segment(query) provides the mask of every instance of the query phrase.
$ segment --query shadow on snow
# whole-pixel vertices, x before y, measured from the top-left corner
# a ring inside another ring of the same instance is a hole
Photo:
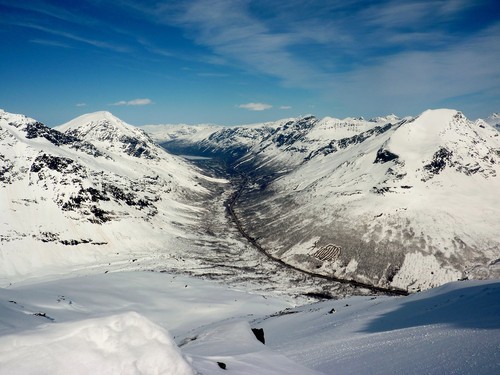
[[[408,301],[403,303],[396,309],[381,315],[370,322],[362,331],[375,333],[428,325],[446,325],[457,328],[482,329],[500,329],[500,281],[491,281],[487,282],[475,282],[470,286],[463,288],[456,288],[457,283],[449,284],[428,292],[407,297]]]

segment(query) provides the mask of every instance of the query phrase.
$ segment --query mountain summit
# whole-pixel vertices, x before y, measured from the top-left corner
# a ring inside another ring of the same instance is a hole
[[[142,130],[124,122],[106,110],[93,113],[85,114],[55,128],[57,130],[69,135],[94,143],[107,150],[120,150],[125,151],[128,155],[139,158],[154,159],[158,159],[161,151],[154,143],[152,139]]]

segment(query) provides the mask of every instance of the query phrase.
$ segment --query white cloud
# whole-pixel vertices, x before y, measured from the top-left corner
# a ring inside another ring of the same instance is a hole
[[[186,31],[186,35],[193,39],[196,43],[210,48],[215,56],[221,57],[225,63],[241,66],[249,70],[280,78],[287,85],[303,87],[318,87],[317,82],[323,82],[328,79],[323,73],[301,55],[297,56],[291,51],[295,45],[311,41],[311,37],[316,34],[309,31],[303,33],[298,32],[296,26],[293,31],[277,32],[263,20],[259,19],[251,12],[249,3],[245,1],[217,0],[211,1],[196,0],[183,2],[176,6],[165,5],[155,9],[155,14],[161,18],[165,23],[181,27]],[[322,37],[312,41],[317,43],[322,41]]]
[[[273,108],[272,107],[272,105],[263,103],[249,103],[245,104],[241,104],[236,107],[240,108],[245,109],[253,111],[261,111],[269,109]]]
[[[139,98],[137,99],[132,100],[128,101],[124,101],[124,100],[116,102],[110,105],[119,106],[132,106],[149,105],[154,103],[150,100],[152,99],[144,98]]]
[[[77,102],[76,107],[83,107],[87,105],[86,103],[78,103]]]
[[[282,105],[284,106],[280,106],[279,109],[283,110],[287,110],[292,108],[293,107],[286,105]]]

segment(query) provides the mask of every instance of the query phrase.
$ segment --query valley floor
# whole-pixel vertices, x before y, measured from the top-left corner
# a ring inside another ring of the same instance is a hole
[[[197,159],[196,163],[203,168],[205,173],[232,179],[231,183],[221,185],[213,196],[200,202],[190,202],[202,209],[196,224],[189,227],[186,233],[190,233],[187,237],[176,239],[181,250],[173,257],[159,253],[149,260],[145,257],[138,260],[137,264],[141,269],[164,270],[222,282],[223,284],[248,291],[271,295],[286,296],[296,303],[311,302],[323,297],[336,298],[353,295],[363,295],[374,294],[368,289],[355,287],[312,275],[293,268],[279,261],[273,261],[244,237],[232,219],[227,209],[227,202],[239,187],[238,177],[228,175],[221,171],[222,167],[218,161],[207,159]]]

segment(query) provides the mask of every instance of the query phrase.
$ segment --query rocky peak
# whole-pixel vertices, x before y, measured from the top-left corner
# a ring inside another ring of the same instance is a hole
[[[101,146],[110,151],[118,151],[134,157],[150,159],[157,159],[160,149],[148,135],[143,130],[126,123],[105,110],[93,113],[83,115],[65,124],[58,126],[57,129],[71,136],[76,136]]]

